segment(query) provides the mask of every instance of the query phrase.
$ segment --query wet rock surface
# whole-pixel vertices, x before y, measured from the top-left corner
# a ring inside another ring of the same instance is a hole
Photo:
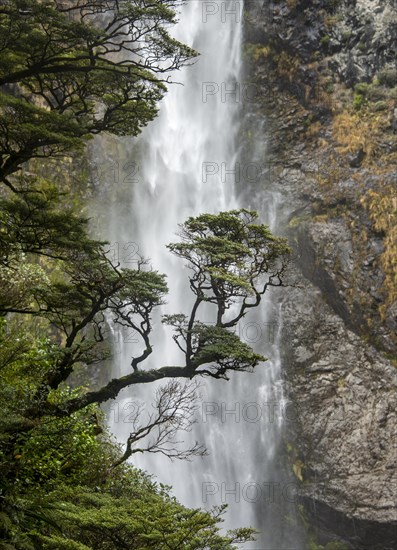
[[[289,426],[291,440],[303,465],[300,497],[313,517],[320,541],[324,543],[333,539],[335,534],[349,542],[352,548],[393,549],[397,527],[396,520],[397,454],[395,444],[397,419],[396,415],[397,389],[396,369],[374,347],[364,344],[361,338],[348,329],[342,319],[325,304],[321,292],[309,283],[303,288],[289,291],[284,301],[284,363],[286,367],[287,391],[295,411]]]
[[[246,42],[252,63],[252,78],[259,90],[256,102],[247,107],[264,120],[269,143],[263,157],[271,166],[271,175],[257,184],[270,185],[279,190],[283,197],[284,230],[294,250],[293,280],[298,284],[284,293],[283,348],[287,392],[297,414],[287,426],[293,451],[291,461],[300,463],[301,499],[318,543],[324,545],[340,540],[353,549],[388,550],[397,546],[397,442],[396,438],[397,370],[397,302],[387,269],[393,259],[392,237],[396,228],[397,194],[397,143],[393,116],[397,105],[397,69],[395,60],[397,39],[397,5],[395,0],[258,2],[247,0]],[[383,212],[379,205],[391,205],[395,200],[396,208]],[[390,224],[378,223],[383,214]]]

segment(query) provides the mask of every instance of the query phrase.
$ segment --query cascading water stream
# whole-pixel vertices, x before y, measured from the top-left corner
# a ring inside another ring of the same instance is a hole
[[[241,98],[230,92],[241,92],[242,56],[242,2],[206,2],[189,0],[182,8],[179,22],[174,33],[176,38],[200,52],[199,60],[173,77],[183,85],[172,85],[161,104],[158,118],[148,126],[137,140],[123,139],[118,147],[119,165],[133,167],[134,176],[124,191],[122,201],[109,205],[107,221],[101,231],[107,239],[130,252],[138,250],[142,256],[148,258],[155,269],[168,275],[169,297],[161,313],[188,313],[193,298],[188,288],[186,267],[168,252],[165,245],[176,240],[177,225],[190,216],[206,212],[217,212],[245,206],[260,210],[262,220],[274,229],[279,198],[276,193],[260,191],[253,197],[247,197],[237,189],[236,175],[226,171],[235,169],[239,155],[241,112]],[[225,525],[226,529],[250,524],[263,532],[252,548],[293,548],[281,545],[280,527],[283,510],[280,484],[284,478],[280,461],[280,443],[283,421],[279,412],[283,399],[278,348],[279,306],[267,297],[260,310],[237,327],[241,338],[271,359],[251,374],[232,374],[230,382],[206,380],[202,389],[203,405],[191,435],[208,448],[210,456],[190,462],[172,462],[160,455],[133,455],[133,463],[158,477],[159,481],[173,486],[173,492],[182,503],[193,508],[229,504]],[[122,392],[117,399],[117,416],[113,407],[109,419],[111,429],[120,442],[125,442],[130,432],[128,414],[134,400],[151,403],[158,383],[146,387],[130,388]],[[180,364],[181,357],[168,329],[157,322],[152,338],[155,349],[144,369]],[[135,343],[118,338],[112,376],[127,373]],[[99,144],[102,156],[107,147]]]

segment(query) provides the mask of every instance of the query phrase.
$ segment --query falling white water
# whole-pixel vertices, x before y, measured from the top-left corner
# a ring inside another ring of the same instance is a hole
[[[263,221],[274,228],[280,196],[260,190],[250,197],[238,192],[235,174],[226,172],[238,166],[243,85],[241,81],[242,1],[207,2],[189,0],[182,8],[179,22],[174,31],[175,38],[201,52],[194,66],[185,68],[173,78],[181,84],[172,85],[161,104],[158,118],[148,126],[138,139],[123,139],[117,150],[119,170],[134,171],[133,178],[124,177],[124,192],[122,201],[108,205],[107,227],[102,233],[127,253],[123,264],[133,268],[133,254],[139,247],[139,253],[150,260],[154,268],[168,275],[169,295],[161,313],[188,313],[192,298],[187,282],[187,271],[182,262],[168,252],[165,245],[176,240],[177,225],[189,216],[207,212],[217,212],[245,206],[260,210]],[[259,310],[238,327],[239,337],[272,359],[257,368],[254,374],[232,374],[230,382],[206,380],[202,389],[203,405],[190,438],[204,443],[210,455],[187,462],[171,461],[160,455],[133,455],[133,463],[158,477],[159,481],[173,486],[173,493],[186,506],[210,508],[215,505],[229,504],[224,528],[252,525],[262,531],[258,541],[244,548],[293,548],[281,545],[282,536],[279,532],[283,513],[280,443],[283,420],[283,399],[278,342],[280,324],[279,306],[267,298]],[[151,404],[157,384],[126,389],[121,393],[109,414],[111,429],[120,442],[125,442],[130,432],[129,416],[135,399]],[[152,336],[154,351],[144,369],[181,364],[181,356],[168,330],[159,323]],[[127,373],[135,343],[121,338],[115,346],[114,376]],[[102,161],[114,162],[111,151],[101,144]]]

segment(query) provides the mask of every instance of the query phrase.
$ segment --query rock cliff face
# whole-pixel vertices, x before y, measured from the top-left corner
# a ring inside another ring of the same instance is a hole
[[[336,548],[335,541],[347,544],[348,548],[385,550],[397,547],[397,444],[396,440],[397,366],[397,125],[397,3],[393,1],[294,0],[273,2],[246,0],[246,42],[247,62],[251,67],[250,81],[255,83],[258,93],[248,108],[254,116],[266,120],[269,145],[262,158],[271,167],[266,182],[281,191],[284,199],[285,229],[294,248],[294,270],[299,286],[286,291],[284,301],[284,357],[287,391],[299,414],[297,421],[290,425],[291,454],[302,483],[301,498],[315,541],[312,548]]]

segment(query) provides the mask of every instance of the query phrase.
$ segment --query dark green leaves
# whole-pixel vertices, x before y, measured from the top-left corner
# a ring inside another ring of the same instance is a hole
[[[265,359],[240,340],[233,330],[250,309],[258,306],[264,293],[270,286],[282,286],[284,272],[288,263],[289,248],[286,239],[274,236],[266,225],[258,223],[258,212],[241,209],[215,214],[205,214],[190,218],[180,226],[180,242],[167,245],[171,252],[188,261],[187,265],[190,270],[190,287],[196,296],[196,300],[189,315],[179,313],[164,316],[163,322],[174,328],[174,340],[186,357],[186,366],[192,374],[205,374],[218,378],[227,378],[227,371],[243,371],[250,370]],[[205,306],[207,324],[199,321],[200,310]],[[212,313],[212,322],[208,322]]]
[[[202,365],[212,365],[211,373],[217,378],[221,377],[228,378],[224,375],[229,371],[233,370],[241,372],[252,370],[260,361],[264,361],[267,359],[254,352],[247,344],[243,343],[237,335],[227,330],[220,327],[212,326],[197,322],[191,332],[193,339],[195,351],[193,362],[196,368]]]
[[[286,240],[273,236],[267,226],[257,223],[258,216],[256,212],[242,209],[218,214],[206,214],[193,218],[189,218],[181,227],[182,242],[167,245],[171,252],[187,260],[194,273],[190,278],[192,288],[197,295],[204,296],[207,301],[222,302],[225,310],[235,298],[253,296],[260,292],[258,288],[265,276],[275,274],[283,268],[289,249]]]
[[[54,529],[48,530],[47,535],[38,534],[38,540],[45,544],[44,548],[86,550],[117,550],[124,548],[139,550],[143,549],[164,550],[174,549],[187,550],[202,550],[209,548],[216,550],[231,550],[236,548],[232,543],[238,540],[242,542],[253,539],[253,530],[249,528],[221,536],[218,525],[223,509],[215,509],[209,512],[184,508],[164,490],[160,489],[153,484],[148,485],[144,478],[135,474],[134,486],[130,487],[128,483],[122,493],[116,497],[110,492],[99,491],[95,492],[84,487],[78,487],[75,491],[66,490],[54,492],[51,496],[53,504],[51,515],[62,528],[63,537]]]
[[[3,3],[0,7],[0,116],[0,180],[12,174],[31,158],[67,154],[92,135],[105,131],[118,135],[137,135],[144,126],[156,116],[158,103],[165,93],[169,73],[179,68],[197,54],[190,48],[178,42],[169,35],[167,27],[175,22],[174,2],[130,0],[67,3],[54,1],[17,0]]]

